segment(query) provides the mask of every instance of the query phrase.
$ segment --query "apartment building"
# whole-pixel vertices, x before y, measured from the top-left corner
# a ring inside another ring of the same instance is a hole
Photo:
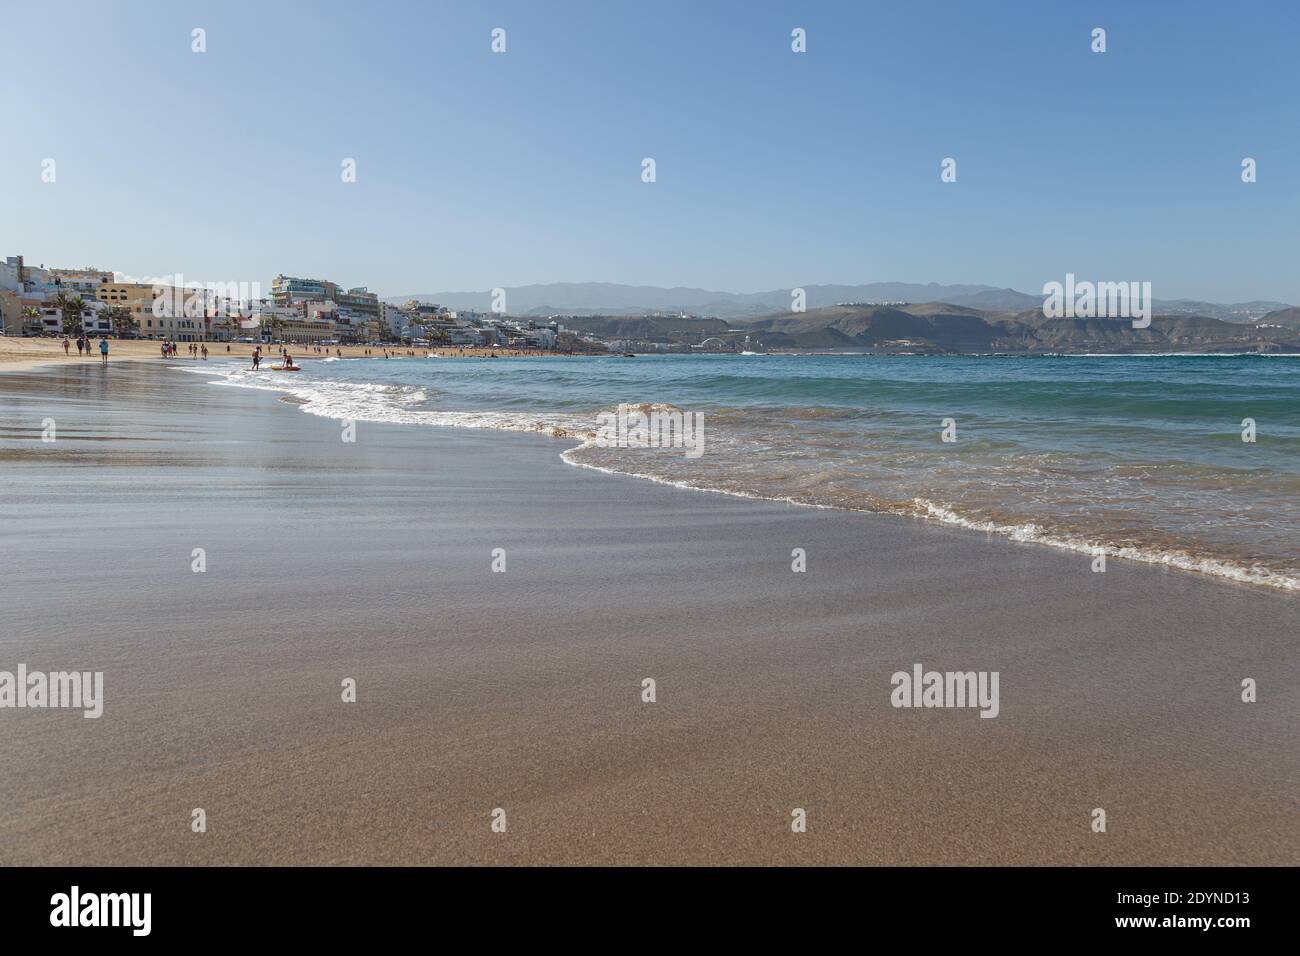
[[[335,324],[331,321],[299,315],[284,319],[276,326],[280,340],[284,342],[314,344],[336,340]]]
[[[228,341],[235,327],[234,319],[218,314],[217,302],[204,290],[167,287],[144,283],[127,283],[111,282],[98,286],[95,297],[102,303],[127,309],[137,324],[137,332],[141,337],[185,342]]]
[[[0,285],[0,328],[7,336],[21,336],[24,332],[24,309],[28,307],[27,302],[16,292]]]
[[[58,336],[75,333],[65,328],[63,311],[49,299],[36,306],[37,316],[31,319],[25,319],[22,331],[27,334],[37,334]],[[104,315],[105,306],[93,299],[83,299],[86,305],[80,316],[80,332],[88,336],[110,335],[113,331],[111,320]]]
[[[402,307],[381,301],[379,305],[380,311],[380,321],[389,335],[397,339],[409,339],[412,334],[411,314]]]
[[[19,256],[7,257],[4,262],[0,264],[0,290],[6,291],[17,294],[21,294],[25,291],[23,283],[23,258]]]
[[[92,269],[64,269],[54,268],[49,270],[53,284],[61,291],[69,294],[76,293],[86,297],[96,297],[99,286],[113,282],[114,272]]]
[[[384,326],[378,296],[364,287],[344,288],[328,280],[287,276],[280,274],[272,282],[271,297],[275,306],[288,307],[298,303],[330,303],[336,314],[337,334],[346,341],[361,341],[382,338]]]

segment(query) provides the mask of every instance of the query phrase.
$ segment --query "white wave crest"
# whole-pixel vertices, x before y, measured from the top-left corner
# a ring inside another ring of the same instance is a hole
[[[716,487],[701,481],[676,479],[578,460],[574,455],[593,446],[596,438],[595,415],[501,411],[450,411],[422,407],[428,400],[427,389],[408,386],[272,377],[240,367],[185,370],[202,374],[220,373],[226,377],[212,383],[279,392],[295,397],[303,412],[324,417],[386,423],[538,433],[579,442],[559,455],[568,464],[609,474],[642,479],[679,488],[743,498],[778,502],[807,507],[902,515],[1002,536],[1009,540],[1175,568],[1253,585],[1261,585],[1290,592],[1300,591],[1300,578],[1266,569],[1193,554],[1184,551],[1114,545],[1053,534],[1033,523],[1007,524],[970,519],[949,507],[918,497],[908,506],[855,507],[806,501],[797,497]],[[657,403],[626,403],[617,408],[646,410],[674,408]]]

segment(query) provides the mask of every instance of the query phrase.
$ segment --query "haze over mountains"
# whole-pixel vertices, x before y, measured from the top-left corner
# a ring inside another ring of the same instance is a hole
[[[506,312],[518,316],[581,315],[624,316],[682,313],[726,319],[747,319],[787,313],[791,310],[791,290],[786,288],[754,293],[733,293],[686,287],[666,288],[605,283],[554,283],[506,288]],[[994,286],[928,283],[879,282],[855,285],[804,285],[807,310],[826,308],[845,303],[944,303],[991,312],[1023,312],[1041,308],[1042,296]],[[1273,312],[1291,307],[1288,303],[1265,301],[1225,304],[1182,299],[1166,300],[1154,299],[1155,313],[1205,316],[1229,322],[1251,322]],[[415,298],[459,310],[491,311],[491,291],[471,292],[444,291],[385,297],[387,302],[400,303]]]
[[[662,315],[565,317],[564,324],[573,330],[624,343],[629,347],[724,350],[868,352],[878,354],[970,354],[1141,353],[1189,352],[1208,353],[1300,353],[1300,309],[1283,309],[1251,322],[1229,322],[1207,316],[1155,314],[1147,328],[1134,328],[1129,319],[1045,318],[1040,308],[1013,313],[987,311],[944,303],[897,305],[841,305],[752,319],[690,318]]]

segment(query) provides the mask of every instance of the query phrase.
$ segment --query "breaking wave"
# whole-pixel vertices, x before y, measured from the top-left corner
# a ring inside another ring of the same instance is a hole
[[[304,412],[323,417],[384,423],[499,430],[546,435],[577,443],[560,454],[571,465],[697,491],[811,507],[899,515],[990,534],[1013,541],[1146,563],[1289,592],[1300,591],[1300,570],[1285,558],[1257,561],[1143,526],[1124,511],[1109,512],[1097,489],[1118,485],[1123,492],[1108,491],[1127,508],[1132,495],[1124,483],[1148,481],[1164,466],[1117,466],[1103,477],[1088,473],[1086,467],[1049,453],[1022,456],[1009,466],[1002,442],[970,442],[963,466],[982,475],[979,488],[966,488],[905,442],[872,446],[877,437],[862,430],[864,420],[879,430],[889,417],[864,409],[818,406],[747,408],[723,407],[709,411],[707,467],[678,456],[602,448],[596,444],[596,415],[617,409],[647,412],[676,408],[661,402],[611,404],[579,411],[536,411],[525,408],[482,411],[443,407],[456,398],[430,383],[418,385],[288,376],[217,365],[218,384],[276,392],[290,397]],[[1053,507],[1071,481],[1079,485],[1072,493],[1086,498],[1072,510]],[[1183,483],[1197,478],[1197,468],[1185,467],[1177,477]],[[210,376],[212,369],[189,369]]]

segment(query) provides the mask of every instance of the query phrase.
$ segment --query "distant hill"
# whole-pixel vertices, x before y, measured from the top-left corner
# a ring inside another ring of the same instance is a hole
[[[680,314],[735,320],[761,318],[791,309],[792,301],[790,288],[753,293],[732,293],[688,287],[665,288],[604,283],[555,283],[506,288],[506,309],[510,315],[532,317],[556,315],[592,316]],[[857,285],[804,285],[808,311],[849,303],[942,303],[993,312],[1020,312],[1040,308],[1043,297],[1011,289],[982,285],[944,285],[936,283],[879,282]],[[1261,301],[1226,305],[1190,300],[1155,300],[1155,310],[1167,314],[1201,315],[1232,322],[1250,322],[1270,312],[1288,309],[1288,303]],[[413,298],[459,310],[491,311],[491,291],[465,292],[446,291],[386,297],[386,301],[399,304]]]
[[[1257,323],[1261,326],[1281,326],[1289,329],[1300,330],[1300,308],[1289,307],[1265,314]]]
[[[561,321],[565,328],[582,333],[593,333],[604,339],[624,339],[644,341],[696,343],[711,336],[725,335],[732,327],[726,320],[715,318],[697,319],[656,316],[565,316]]]
[[[1043,296],[1034,296],[1009,289],[992,289],[959,297],[959,301],[947,304],[958,304],[981,310],[1014,312],[1042,308]]]
[[[901,306],[839,305],[796,313],[786,312],[748,321],[668,316],[562,316],[559,320],[565,327],[606,340],[622,339],[681,347],[699,346],[708,340],[712,346],[757,350],[794,351],[798,350],[944,354],[1133,352],[1300,352],[1300,308],[1270,314],[1273,320],[1238,324],[1207,316],[1156,315],[1147,329],[1133,329],[1131,320],[1045,318],[1039,308],[1014,313],[987,311],[944,303],[932,302]]]
[[[1184,314],[1208,316],[1230,322],[1250,322],[1261,318],[1272,311],[1284,310],[1290,307],[1287,303],[1271,301],[1255,301],[1223,305],[1196,300],[1164,300],[1156,299],[1154,304],[1157,311],[1168,314]]]
[[[955,353],[1130,352],[1200,351],[1205,352],[1300,352],[1300,310],[1288,310],[1272,329],[1266,322],[1234,323],[1207,316],[1156,315],[1147,329],[1134,329],[1129,319],[1046,319],[1039,308],[1011,314],[987,312],[940,303],[928,303],[915,306],[842,306],[776,315],[744,323],[754,346],[777,349]]]
[[[599,283],[558,283],[505,288],[507,313],[520,316],[569,315],[636,315],[678,313],[732,319],[769,315],[792,306],[792,289],[781,289],[756,293],[733,293],[685,287],[667,288]],[[979,285],[953,285],[884,282],[861,285],[805,285],[806,307],[812,309],[850,302],[897,302],[946,300],[961,305],[965,298],[985,294],[1018,293]],[[437,303],[453,309],[490,310],[491,292],[444,292],[386,297],[386,301],[399,304],[412,298]],[[1041,301],[1037,298],[1028,303],[1018,298],[1004,308],[1026,308]]]

